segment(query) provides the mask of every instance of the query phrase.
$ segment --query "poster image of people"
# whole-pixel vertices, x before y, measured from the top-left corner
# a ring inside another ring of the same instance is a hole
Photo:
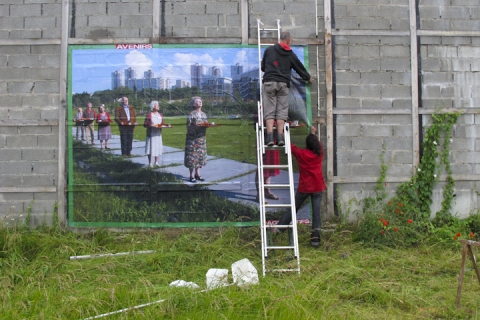
[[[259,218],[256,177],[257,168],[255,126],[260,91],[258,46],[220,45],[120,45],[71,45],[69,49],[68,153],[67,175],[68,179],[68,224],[75,227],[167,227],[216,226],[226,223],[238,226],[257,225]],[[293,139],[298,135],[301,144],[311,119],[309,90],[298,75],[293,74],[289,100],[289,121],[300,124],[297,129],[292,129]],[[296,46],[292,49],[308,69],[307,47]],[[93,140],[88,141],[81,135],[75,135],[88,122],[93,132]],[[268,177],[273,184],[288,176],[282,169]],[[287,189],[285,195],[278,191],[271,203],[289,202]],[[79,115],[78,110],[86,110],[90,104],[92,112]],[[282,162],[285,157],[281,154],[273,157]]]

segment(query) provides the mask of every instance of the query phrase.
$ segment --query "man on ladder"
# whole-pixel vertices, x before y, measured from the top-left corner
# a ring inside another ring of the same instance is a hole
[[[270,146],[274,145],[273,129],[275,120],[278,134],[277,141],[278,146],[283,146],[285,143],[283,132],[284,128],[284,124],[288,117],[288,99],[291,75],[291,69],[294,69],[303,79],[313,85],[313,79],[307,71],[302,63],[291,49],[290,46],[292,40],[289,32],[282,32],[280,35],[280,41],[276,44],[267,48],[264,53],[261,63],[261,69],[264,73],[263,78],[263,86],[262,90],[264,109],[264,119],[266,123],[267,135],[265,145]]]

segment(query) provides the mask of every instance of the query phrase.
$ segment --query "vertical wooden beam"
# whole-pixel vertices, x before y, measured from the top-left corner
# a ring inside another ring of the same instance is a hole
[[[248,0],[241,0],[240,4],[241,6],[241,39],[242,37],[241,43],[244,44],[248,44],[248,31],[249,27],[248,22]]]
[[[458,308],[460,305],[461,292],[462,290],[464,278],[466,257],[468,249],[468,245],[469,244],[465,243],[464,244],[462,252],[462,259],[461,263],[460,272],[458,280],[458,286],[456,300],[456,307]]]
[[[58,208],[57,212],[58,216],[58,220],[61,225],[65,224],[67,220],[65,213],[66,198],[65,189],[66,182],[65,171],[66,130],[66,119],[67,97],[67,78],[68,74],[67,70],[68,50],[68,41],[69,37],[68,33],[69,23],[69,0],[62,0],[62,13],[60,63],[59,94],[60,100],[60,104],[58,107],[58,133],[59,137],[58,142],[58,169],[57,190]]]
[[[325,45],[325,58],[326,90],[326,95],[325,99],[326,103],[326,119],[327,151],[327,217],[332,217],[334,214],[334,186],[333,182],[334,174],[334,165],[333,161],[334,157],[333,117],[333,62],[331,16],[331,0],[325,0],[324,5]]]
[[[160,0],[153,0],[152,10],[152,37],[153,43],[157,43],[159,41],[160,33]]]
[[[412,170],[412,174],[415,174],[415,171],[419,164],[420,160],[419,121],[419,97],[418,64],[417,29],[416,0],[409,0],[410,19],[410,23],[411,65],[411,83],[412,105],[412,134],[413,144],[412,151],[413,157],[412,162],[413,166]]]

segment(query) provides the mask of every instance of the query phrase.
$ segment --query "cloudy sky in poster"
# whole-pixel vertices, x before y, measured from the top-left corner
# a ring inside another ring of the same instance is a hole
[[[258,47],[242,48],[233,48],[221,47],[201,48],[189,47],[141,49],[128,50],[116,49],[112,47],[112,49],[72,49],[72,93],[92,92],[112,89],[111,72],[122,71],[131,67],[136,70],[137,78],[142,78],[145,71],[151,70],[155,73],[155,77],[170,79],[170,85],[175,85],[175,80],[184,80],[190,83],[190,66],[197,63],[203,65],[207,68],[216,67],[221,69],[224,77],[231,78],[231,66],[238,64],[243,66],[243,72],[258,69]],[[303,60],[303,47],[292,48],[302,62]]]

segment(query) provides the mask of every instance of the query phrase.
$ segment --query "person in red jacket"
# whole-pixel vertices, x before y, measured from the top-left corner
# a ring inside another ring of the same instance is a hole
[[[306,139],[306,149],[299,148],[291,143],[291,150],[298,163],[300,174],[299,182],[295,198],[295,204],[297,212],[307,198],[310,197],[312,204],[312,220],[311,243],[312,247],[318,247],[320,243],[320,229],[321,225],[320,214],[320,208],[322,193],[326,188],[322,171],[322,163],[324,154],[322,145],[315,134],[316,130],[314,126],[311,126],[311,132]],[[292,219],[291,212],[288,212],[279,220],[278,225],[287,225],[291,223]]]

